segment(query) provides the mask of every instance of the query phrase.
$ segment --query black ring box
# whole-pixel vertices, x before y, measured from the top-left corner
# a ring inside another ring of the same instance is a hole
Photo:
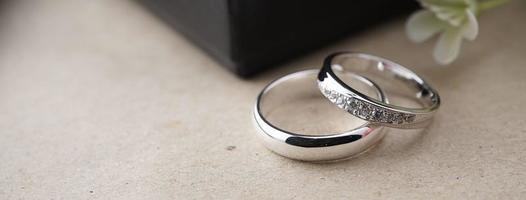
[[[386,21],[402,14],[406,14],[419,7],[416,0],[331,0],[324,1],[316,0],[158,0],[137,0],[142,4],[149,8],[169,24],[207,52],[232,71],[242,77],[248,77],[268,68],[294,57],[328,44],[350,34],[358,32],[378,23]]]

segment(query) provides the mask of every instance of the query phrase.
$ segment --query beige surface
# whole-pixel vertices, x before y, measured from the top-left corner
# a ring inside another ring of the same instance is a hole
[[[343,198],[368,199],[524,199],[526,195],[526,62],[526,4],[516,1],[482,16],[480,36],[475,43],[466,43],[460,59],[449,67],[438,67],[431,59],[432,43],[418,45],[408,42],[403,31],[403,20],[383,26],[301,58],[250,81],[244,81],[233,76],[179,35],[136,4],[124,1],[16,1],[2,4],[0,15],[0,199],[210,199],[249,199],[253,197],[283,199]],[[326,53],[344,49],[364,51],[390,58],[411,67],[432,82],[443,98],[443,106],[426,133],[417,134],[392,131],[376,149],[354,160],[331,164],[311,164],[292,161],[273,154],[259,144],[249,116],[256,94],[269,80],[292,71],[318,65]]]

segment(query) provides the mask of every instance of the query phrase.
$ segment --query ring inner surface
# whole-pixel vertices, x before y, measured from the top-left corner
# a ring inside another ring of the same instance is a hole
[[[291,133],[305,135],[332,135],[346,132],[367,124],[367,122],[356,117],[339,108],[329,101],[322,95],[317,86],[317,70],[309,70],[291,77],[285,77],[275,82],[265,90],[260,100],[259,108],[263,118],[275,127]],[[365,94],[369,95],[378,99],[378,90],[374,87],[350,73],[343,73],[341,76],[352,80],[352,87]]]
[[[434,103],[433,97],[434,93],[432,89],[413,73],[397,64],[381,58],[360,54],[341,54],[332,58],[331,67],[334,73],[346,84],[351,87],[352,81],[345,78],[342,78],[340,74],[348,72],[352,72],[370,79],[380,86],[389,100],[389,104],[414,109],[420,109],[432,106]],[[370,97],[368,94],[362,93]]]

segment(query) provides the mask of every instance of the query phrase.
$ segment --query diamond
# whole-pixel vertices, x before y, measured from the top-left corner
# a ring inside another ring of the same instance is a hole
[[[351,98],[349,98],[348,103],[350,107],[350,108],[355,109],[356,109],[358,105],[357,102],[359,102],[355,99]]]
[[[322,93],[326,96],[328,96],[329,95],[331,91],[329,89],[325,88],[322,90]]]
[[[349,104],[350,98],[345,96],[343,98],[343,104],[342,108],[345,110],[348,110],[349,106]]]
[[[352,109],[354,110],[350,111],[353,115],[358,116],[359,116],[359,110],[357,109]]]
[[[336,100],[336,105],[341,108],[344,108],[345,104],[345,97],[341,95],[339,95]]]
[[[401,124],[402,124],[404,120],[403,119],[403,115],[402,115],[399,113],[394,113],[392,117],[392,123]]]
[[[333,101],[332,102],[336,101],[337,97],[338,99],[339,94],[337,92],[333,91],[332,90],[328,96],[329,100]]]
[[[381,109],[377,108],[376,108],[372,111],[371,116],[372,114],[372,119],[375,121],[381,121],[381,120],[383,116],[383,111]]]
[[[359,108],[360,112],[359,112],[362,117],[366,119],[370,118],[371,116],[371,107],[367,104],[362,104]]]
[[[352,98],[346,97],[345,97],[344,101],[345,105],[344,103],[344,109],[348,111],[351,109]]]
[[[389,111],[385,110],[384,110],[380,119],[380,122],[386,123],[390,123],[391,121],[392,115]]]
[[[363,102],[357,99],[354,99],[354,101],[356,105],[355,107],[359,109],[361,109],[363,105]]]
[[[355,99],[351,99],[350,107],[349,112],[351,112],[353,115],[358,116],[359,114],[359,109],[361,106],[361,102],[359,100]]]

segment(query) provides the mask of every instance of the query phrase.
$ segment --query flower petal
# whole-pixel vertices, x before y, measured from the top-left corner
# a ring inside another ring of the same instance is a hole
[[[461,25],[466,17],[465,14],[465,8],[469,6],[468,0],[435,0],[431,1],[429,0],[425,1],[421,1],[422,6],[433,12],[440,20],[448,22],[451,26],[455,26],[457,27]]]
[[[435,60],[441,64],[448,64],[455,60],[459,53],[461,45],[462,35],[462,31],[457,28],[449,28],[441,34],[437,43],[434,50],[434,56]]]
[[[471,10],[467,9],[465,10],[466,16],[466,20],[464,25],[463,26],[462,33],[463,37],[469,40],[473,40],[477,37],[479,28],[477,20],[474,14]]]
[[[415,42],[421,42],[429,38],[444,28],[444,23],[437,18],[435,16],[431,11],[425,10],[421,10],[411,15],[409,19],[406,24],[406,31],[409,39]]]

